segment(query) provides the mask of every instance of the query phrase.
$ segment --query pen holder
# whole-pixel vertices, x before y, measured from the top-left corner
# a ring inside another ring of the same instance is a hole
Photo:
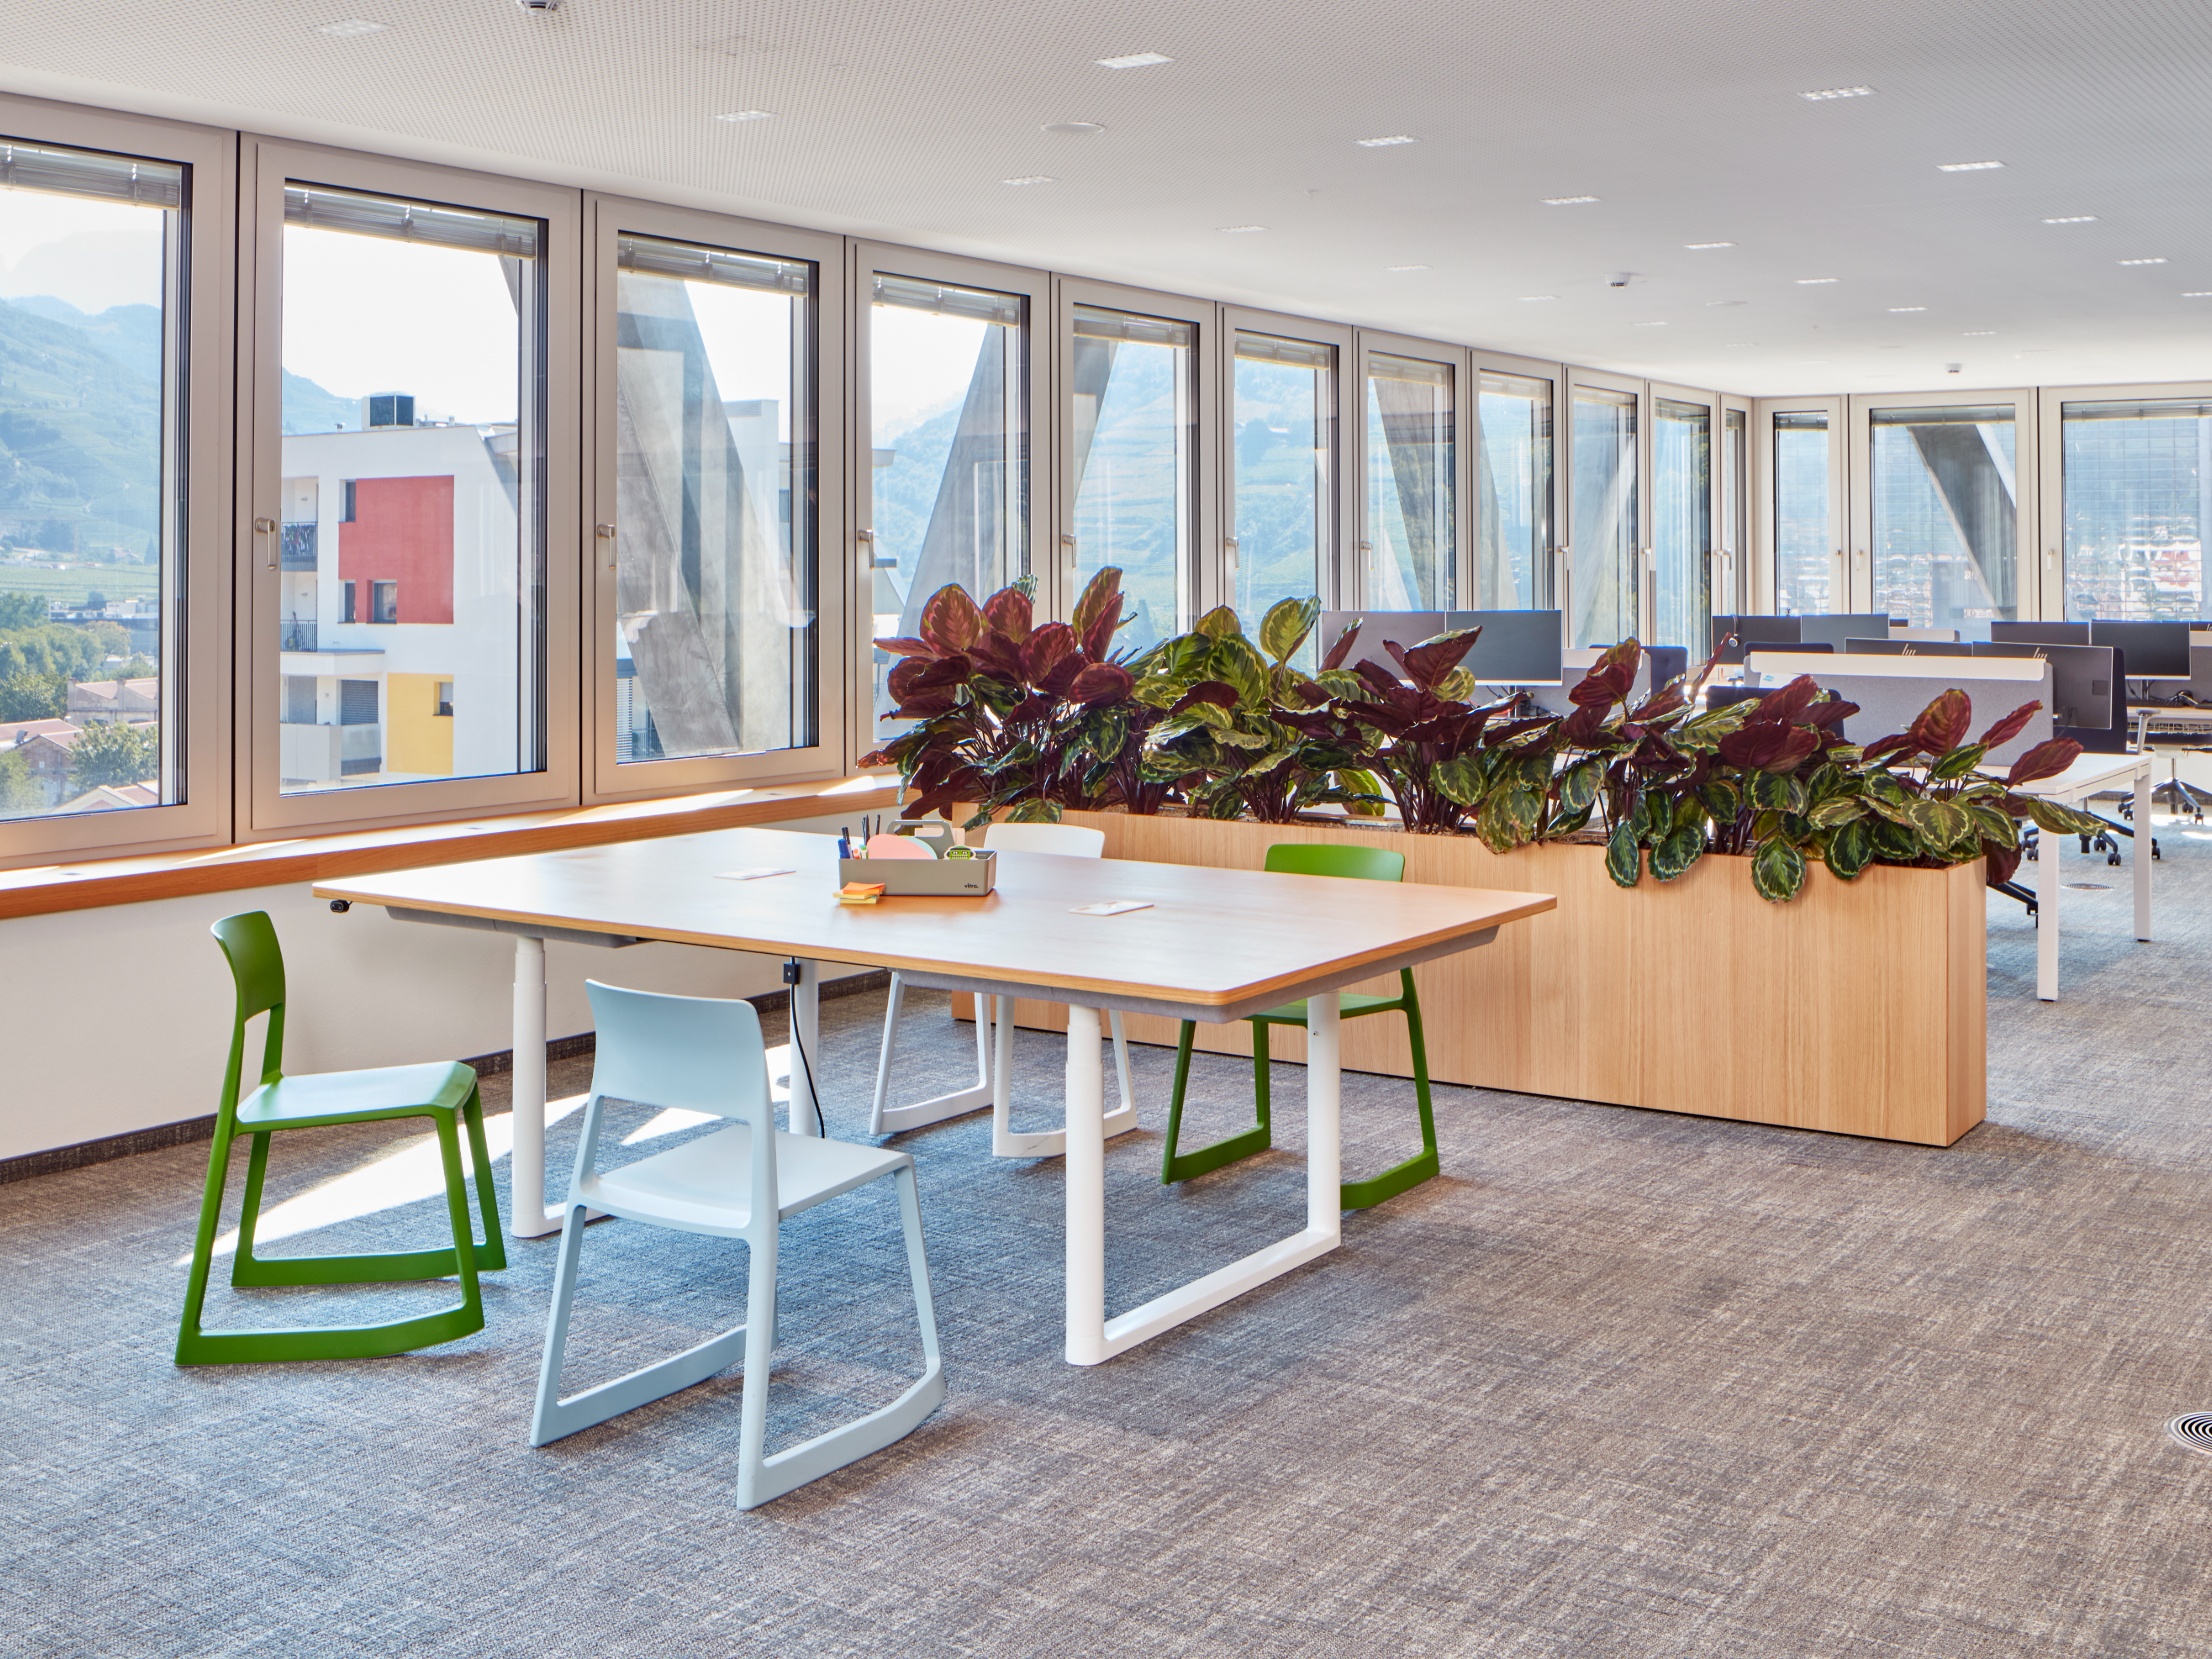
[[[840,883],[881,884],[884,897],[909,896],[984,897],[994,890],[996,856],[986,848],[966,859],[843,859],[839,861]]]

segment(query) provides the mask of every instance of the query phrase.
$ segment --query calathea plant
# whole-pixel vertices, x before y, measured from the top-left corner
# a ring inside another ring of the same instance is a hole
[[[949,585],[933,596],[921,614],[920,637],[878,640],[878,646],[902,659],[889,676],[888,688],[897,706],[890,717],[915,723],[861,761],[863,765],[896,765],[912,796],[906,811],[916,817],[968,801],[979,807],[971,826],[1006,810],[1013,821],[1056,821],[1063,807],[1108,804],[1100,795],[1115,759],[1134,738],[1124,711],[1135,682],[1127,667],[1108,657],[1121,610],[1119,569],[1107,568],[1092,579],[1078,604],[1073,623],[1034,625],[1030,599],[1018,586],[1000,590],[979,608],[963,589]]]

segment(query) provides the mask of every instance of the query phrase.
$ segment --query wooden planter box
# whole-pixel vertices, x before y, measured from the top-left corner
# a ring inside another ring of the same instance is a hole
[[[1547,844],[1495,855],[1472,836],[1409,835],[1389,830],[1071,811],[1065,821],[1103,829],[1109,858],[1258,870],[1268,846],[1286,841],[1382,843],[1406,853],[1407,882],[1554,894],[1557,909],[1501,931],[1494,944],[1416,969],[1432,1076],[1443,1082],[1945,1146],[1985,1115],[1985,920],[1982,862],[1936,871],[1875,866],[1847,885],[1816,866],[1797,899],[1776,906],[1757,896],[1742,859],[1707,856],[1679,880],[1622,890],[1607,877],[1601,847]],[[1346,1024],[1343,1063],[1352,1070],[1410,1076],[1403,1021],[1386,1016]],[[1199,1047],[1249,1055],[1249,1027],[1199,1024]],[[1130,1015],[1131,1039],[1171,1045],[1178,1027],[1165,1018]],[[1018,1025],[1064,1030],[1058,1005],[1018,1001]],[[1304,1032],[1277,1027],[1270,1042],[1277,1059],[1302,1060]],[[1395,975],[1357,988],[1395,994]]]

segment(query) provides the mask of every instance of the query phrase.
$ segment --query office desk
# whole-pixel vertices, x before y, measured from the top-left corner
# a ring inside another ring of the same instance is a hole
[[[2083,753],[2063,774],[2032,784],[2014,787],[2016,793],[2042,797],[2079,808],[2093,795],[2131,783],[2134,800],[2134,903],[2136,939],[2147,942],[2151,938],[2151,785],[2154,760],[2148,753],[2121,755]],[[2039,834],[2037,883],[2038,926],[2038,998],[2048,1001],[2057,1000],[2059,933],[2058,915],[2063,848],[2070,836]]]
[[[400,919],[506,932],[517,937],[514,1231],[532,1237],[558,1228],[544,1201],[544,939],[616,945],[658,940],[789,957],[804,963],[792,997],[794,1032],[815,1053],[817,964],[824,961],[895,969],[913,986],[1064,1001],[1070,1006],[1066,1073],[1066,1358],[1095,1364],[1334,1248],[1340,1237],[1338,993],[1345,985],[1488,943],[1500,926],[1555,908],[1550,896],[1002,853],[995,895],[985,899],[888,899],[872,908],[836,903],[836,843],[827,837],[766,830],[737,830],[624,845],[450,866],[317,885],[317,896],[382,907]],[[1302,1231],[1110,1320],[1104,1309],[1103,1095],[1098,1010],[1104,1007],[1224,1024],[1300,997],[1308,1000],[1308,1211]],[[813,1100],[805,1066],[793,1067],[791,1130],[811,1133]],[[1120,898],[1147,900],[1152,908],[1109,918],[1072,915],[1074,906]],[[729,872],[788,867],[793,873],[745,881],[720,879]]]

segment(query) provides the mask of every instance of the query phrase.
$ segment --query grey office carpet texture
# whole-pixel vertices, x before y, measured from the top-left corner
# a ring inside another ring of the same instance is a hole
[[[7,1296],[0,1308],[0,1650],[44,1656],[1323,1655],[2198,1656],[2212,1650],[2212,1459],[2169,1444],[2163,1419],[2212,1403],[2212,1156],[2202,1054],[2212,981],[2212,840],[2165,827],[2158,944],[2130,943],[2125,872],[2069,859],[2069,908],[2064,1002],[2033,1001],[2033,933],[2016,908],[1992,907],[1990,1121],[1946,1152],[1465,1090],[1438,1091],[1444,1177],[1347,1223],[1337,1253],[1099,1369],[1062,1363],[1060,1165],[994,1160],[981,1117],[914,1133],[951,1389],[943,1410],[897,1447],[749,1515],[731,1505],[740,1384],[732,1376],[539,1451],[524,1443],[555,1246],[514,1243],[477,1338],[388,1361],[174,1370],[167,1358],[205,1154],[187,1146],[0,1189]],[[783,1438],[890,1397],[916,1363],[888,1188],[790,1226],[771,1433]],[[1279,1068],[1282,1152],[1170,1191],[1156,1182],[1171,1054],[1137,1051],[1146,1128],[1110,1150],[1109,1295],[1121,1308],[1295,1230],[1303,1216],[1299,1073]],[[609,1222],[591,1231],[568,1386],[603,1380],[740,1317],[743,1247]],[[823,1063],[833,1130],[858,1134],[872,1073],[879,998],[828,1004]],[[446,1287],[216,1293],[212,1317],[279,1322],[428,1306]],[[1412,1129],[1406,1085],[1346,1078],[1347,1169],[1369,1171],[1404,1153]],[[279,1196],[373,1165],[394,1138],[349,1130],[279,1139]],[[921,995],[896,1082],[909,1100],[963,1082],[973,1046]],[[435,1206],[422,1200],[285,1241],[284,1251],[437,1234]],[[1200,1057],[1192,1116],[1200,1136],[1230,1129],[1249,1098],[1246,1064]],[[1061,1082],[1058,1039],[1023,1034],[1016,1054],[1024,1111],[1043,1122]],[[586,1066],[558,1067],[556,1094],[582,1091]]]

